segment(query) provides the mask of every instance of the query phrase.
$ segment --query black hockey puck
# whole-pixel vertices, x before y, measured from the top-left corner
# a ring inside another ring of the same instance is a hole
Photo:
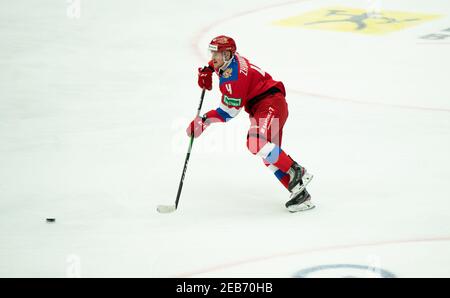
[[[49,222],[55,222],[55,218],[47,218],[46,221]]]

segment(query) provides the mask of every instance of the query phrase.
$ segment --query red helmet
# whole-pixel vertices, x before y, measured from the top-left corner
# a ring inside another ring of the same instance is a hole
[[[216,37],[210,42],[209,46],[209,50],[212,51],[231,51],[233,55],[236,51],[236,44],[234,40],[230,37],[224,36],[225,35],[221,35]]]

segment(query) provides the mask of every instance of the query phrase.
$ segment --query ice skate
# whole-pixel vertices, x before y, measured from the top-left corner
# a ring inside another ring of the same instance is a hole
[[[292,193],[291,198],[294,196],[294,197],[302,192],[312,179],[313,175],[307,172],[306,168],[303,167],[294,161],[294,162],[288,172],[290,179],[288,186],[288,190]]]
[[[291,192],[290,199],[285,205],[287,209],[291,212],[296,212],[311,209],[315,207],[312,203],[310,194],[305,189],[306,185],[310,182],[314,175],[309,174],[305,168],[294,162],[288,172],[290,176],[290,181],[288,185],[288,190]]]
[[[311,202],[311,197],[309,193],[308,193],[306,189],[305,188],[302,192],[294,196],[291,193],[291,198],[285,205],[288,210],[289,211],[293,213],[294,212],[303,211],[311,209],[312,209],[316,206]]]

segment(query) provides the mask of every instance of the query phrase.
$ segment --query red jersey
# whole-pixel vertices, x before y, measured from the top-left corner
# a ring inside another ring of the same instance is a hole
[[[235,117],[243,108],[249,113],[251,106],[255,103],[252,100],[273,88],[278,89],[285,97],[285,89],[282,82],[273,80],[270,74],[265,72],[256,66],[250,63],[249,60],[236,53],[228,67],[224,70],[218,73],[220,81],[219,85],[222,95],[220,107],[215,110],[212,110],[205,114],[208,119],[216,118],[221,122],[225,122]],[[211,120],[214,122],[218,120]]]

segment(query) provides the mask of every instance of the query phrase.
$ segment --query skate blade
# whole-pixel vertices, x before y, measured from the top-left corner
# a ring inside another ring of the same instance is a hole
[[[157,207],[157,211],[160,213],[171,213],[175,211],[176,209],[175,205],[160,205]]]
[[[303,184],[301,185],[296,185],[292,191],[290,198],[291,196],[291,198],[297,195],[297,194],[302,192],[310,182],[314,176],[311,174],[307,173],[306,172],[302,178]]]
[[[308,201],[307,201],[297,205],[292,205],[288,207],[287,206],[288,211],[292,213],[309,210],[315,208],[315,206],[312,202]]]

